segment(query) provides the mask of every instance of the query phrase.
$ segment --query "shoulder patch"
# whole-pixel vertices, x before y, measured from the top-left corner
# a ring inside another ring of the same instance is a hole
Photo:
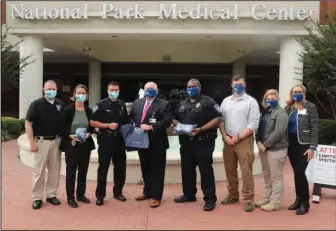
[[[220,108],[218,104],[215,104],[214,107],[217,112],[221,113]]]
[[[93,113],[94,113],[99,109],[98,105],[95,105],[93,108]]]
[[[58,104],[57,103],[56,107],[58,111],[61,111],[62,107],[62,105]]]

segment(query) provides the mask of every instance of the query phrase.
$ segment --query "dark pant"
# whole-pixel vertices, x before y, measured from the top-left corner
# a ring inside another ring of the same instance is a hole
[[[290,134],[289,137],[289,143],[288,154],[290,162],[294,172],[295,187],[296,193],[296,197],[305,202],[309,202],[309,185],[306,176],[305,172],[308,165],[307,156],[308,155],[303,155],[307,150],[309,147],[309,145],[305,145],[299,144],[298,139],[296,134]]]
[[[142,176],[144,183],[143,194],[148,196],[155,200],[161,200],[162,198],[164,187],[165,170],[166,164],[166,150],[161,147],[149,147],[151,148],[139,150],[138,152],[141,165]]]
[[[81,143],[77,142],[74,146],[69,142],[68,146],[65,152],[66,170],[66,186],[67,200],[71,200],[75,199],[74,195],[76,176],[76,172],[78,169],[77,180],[77,185],[76,194],[77,198],[85,195],[87,174],[90,158],[91,151],[88,147],[87,142]]]
[[[200,172],[201,180],[201,188],[203,192],[204,196],[203,198],[205,202],[213,203],[217,202],[215,181],[213,167],[213,153],[215,145],[215,139],[209,139],[207,140],[197,140],[185,141],[181,143],[180,151],[181,159],[182,180],[183,188],[183,193],[185,197],[190,198],[195,198],[197,193],[196,182],[196,167],[198,166]]]
[[[107,176],[111,160],[113,164],[114,180],[113,194],[116,196],[122,195],[123,185],[124,187],[126,176],[126,153],[123,141],[120,137],[108,136],[104,137],[100,137],[99,145],[98,150],[99,160],[99,165],[97,173],[97,180],[96,197],[100,199],[104,199],[106,195],[106,188]]]

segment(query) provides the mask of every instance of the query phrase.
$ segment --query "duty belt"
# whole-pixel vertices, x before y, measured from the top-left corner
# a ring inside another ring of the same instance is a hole
[[[203,134],[205,135],[193,136],[188,136],[188,139],[192,141],[198,141],[205,140],[207,139],[214,138],[214,135],[210,134]]]
[[[116,136],[120,135],[120,132],[117,130],[104,130],[100,132],[102,133],[100,134],[105,135],[112,136]]]

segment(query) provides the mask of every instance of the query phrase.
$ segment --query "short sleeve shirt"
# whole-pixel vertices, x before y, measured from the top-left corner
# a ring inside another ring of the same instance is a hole
[[[54,102],[50,102],[43,97],[36,100],[31,103],[28,109],[26,116],[26,120],[33,123],[32,125],[33,129],[34,136],[44,136],[44,137],[60,135],[61,134],[62,120],[62,113],[65,107],[62,101],[55,99]]]

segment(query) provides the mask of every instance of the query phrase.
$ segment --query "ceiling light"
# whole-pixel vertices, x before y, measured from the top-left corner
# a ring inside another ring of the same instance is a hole
[[[44,46],[43,51],[44,52],[55,52],[55,51],[48,48],[45,48]]]
[[[276,54],[280,54],[280,51],[277,51]]]

